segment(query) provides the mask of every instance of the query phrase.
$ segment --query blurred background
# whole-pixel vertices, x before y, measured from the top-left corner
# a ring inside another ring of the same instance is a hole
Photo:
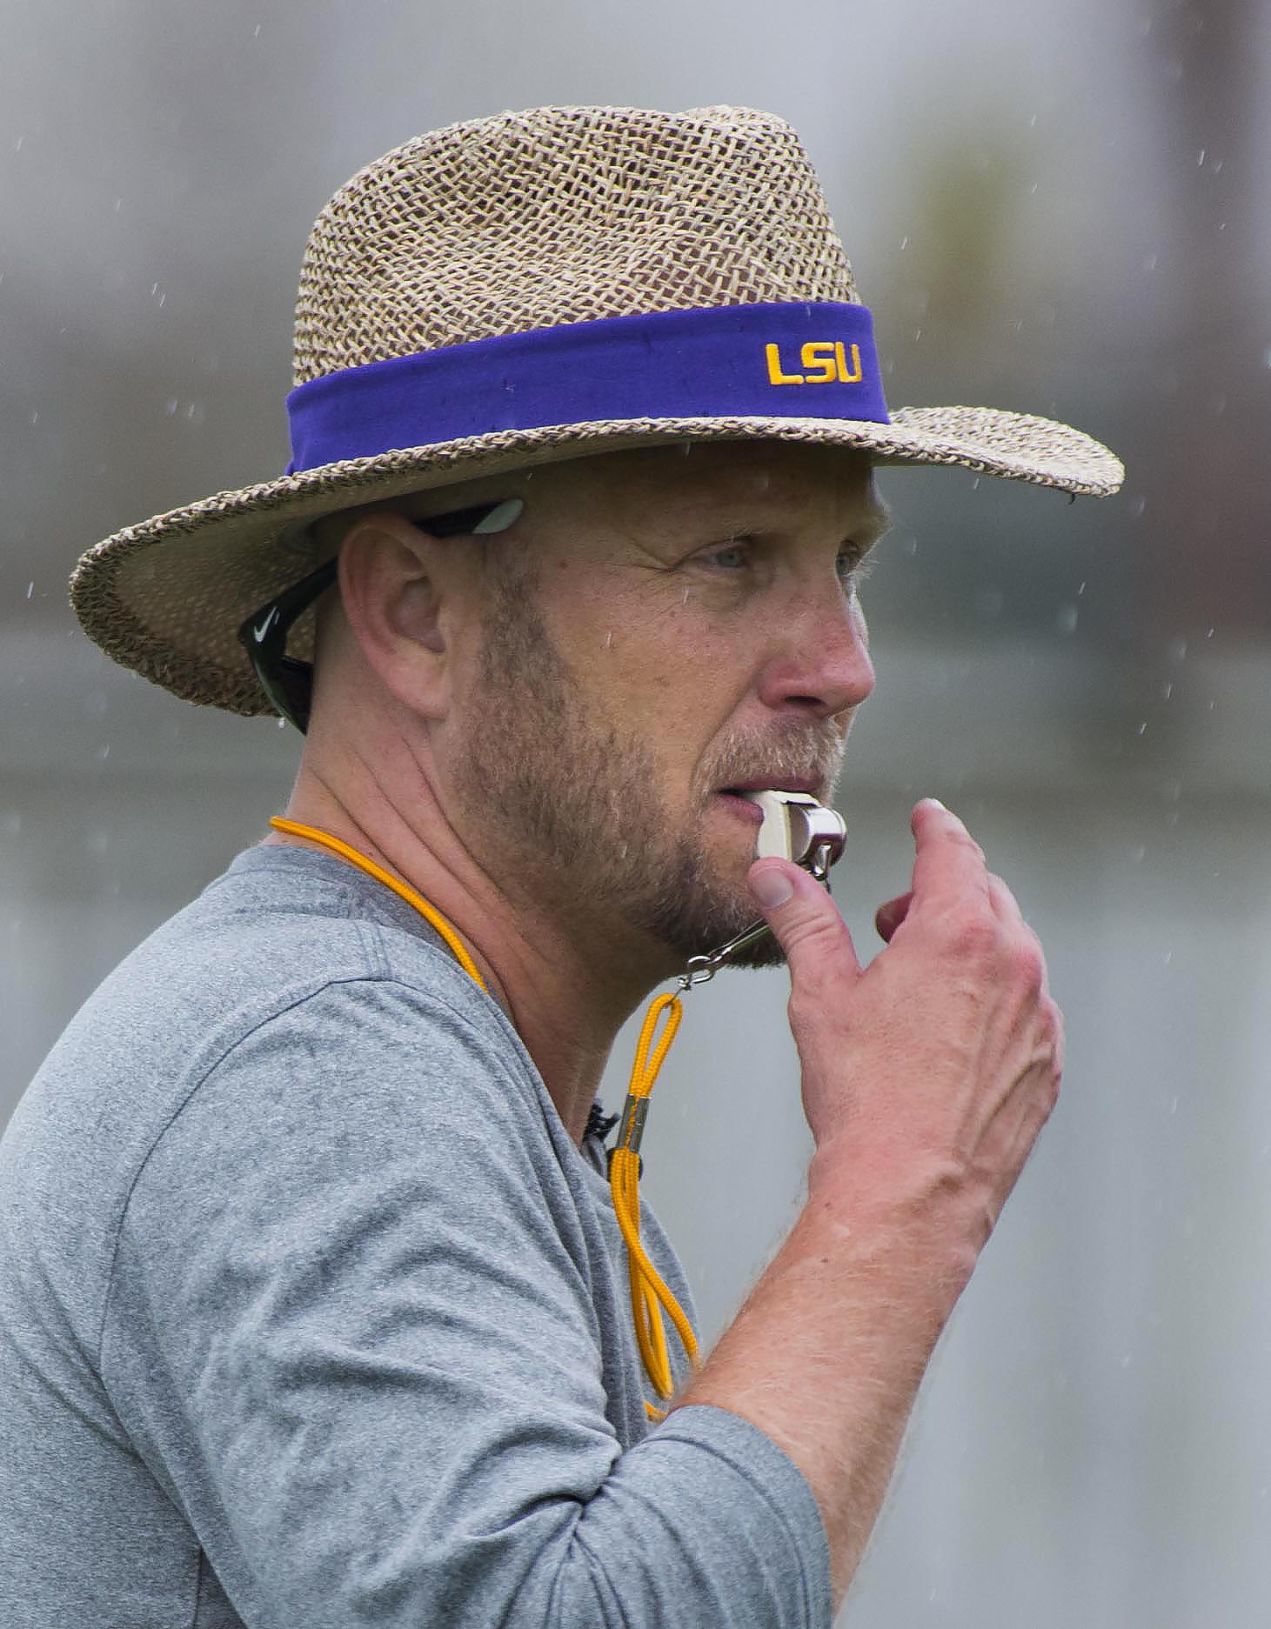
[[[866,590],[880,682],[853,735],[841,799],[850,837],[835,887],[863,954],[874,951],[873,908],[908,885],[910,804],[934,793],[966,818],[1042,936],[1070,1035],[1065,1094],[935,1358],[886,1510],[841,1622],[965,1629],[1253,1629],[1271,1618],[1271,1069],[1271,549],[1266,472],[1271,421],[1271,9],[1252,0],[983,0],[862,6],[851,0],[603,0],[422,6],[401,0],[0,1],[0,889],[1,1119],[77,1005],[118,958],[260,836],[285,799],[298,757],[293,732],[185,705],[108,662],[77,630],[64,586],[80,550],[125,523],[283,469],[292,298],[311,218],[348,174],[413,134],[462,118],[543,103],[756,104],[792,120],[817,164],[880,337],[892,405],[977,402],[1056,415],[1095,433],[1126,458],[1127,488],[1101,502],[945,471],[884,472],[898,525]],[[646,1190],[686,1258],[708,1340],[728,1319],[796,1213],[809,1148],[784,1016],[783,974],[733,974],[694,994],[650,1116]],[[631,1036],[616,1048],[606,1099],[620,1107]]]

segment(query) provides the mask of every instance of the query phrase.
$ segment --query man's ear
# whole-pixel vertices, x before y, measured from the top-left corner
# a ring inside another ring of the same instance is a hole
[[[443,714],[448,703],[449,651],[444,629],[443,596],[436,577],[438,543],[402,515],[384,507],[359,514],[345,533],[339,556],[339,586],[345,615],[365,661],[388,691],[413,712],[433,717]]]

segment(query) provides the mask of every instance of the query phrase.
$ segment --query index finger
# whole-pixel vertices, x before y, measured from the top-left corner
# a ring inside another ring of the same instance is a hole
[[[915,905],[952,903],[970,896],[989,901],[990,897],[985,857],[961,820],[935,798],[920,800],[912,812],[911,827],[916,843],[912,885]]]

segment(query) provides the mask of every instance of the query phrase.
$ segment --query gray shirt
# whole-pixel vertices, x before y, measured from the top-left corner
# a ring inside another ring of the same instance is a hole
[[[21,1102],[0,1145],[0,1622],[8,1629],[487,1629],[494,1626],[822,1629],[831,1619],[826,1533],[805,1478],[766,1434],[726,1410],[692,1405],[651,1426],[632,1325],[624,1252],[595,1139],[576,1147],[504,1012],[463,973],[412,907],[341,860],[297,848],[252,848],[112,972],[68,1027]],[[645,1246],[691,1317],[691,1299],[673,1250],[645,1207]],[[668,1324],[678,1381],[686,1366]]]

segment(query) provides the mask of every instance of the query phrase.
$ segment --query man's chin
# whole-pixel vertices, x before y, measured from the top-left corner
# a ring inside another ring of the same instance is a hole
[[[785,965],[786,957],[780,943],[771,932],[767,932],[757,941],[741,950],[728,960],[727,966],[738,968],[753,969],[771,968]]]
[[[746,912],[721,911],[710,920],[690,924],[682,919],[668,941],[685,959],[710,955],[759,922],[758,912],[752,908]],[[785,965],[785,956],[778,941],[770,932],[765,932],[760,938],[736,952],[724,965],[729,967],[757,969]]]

